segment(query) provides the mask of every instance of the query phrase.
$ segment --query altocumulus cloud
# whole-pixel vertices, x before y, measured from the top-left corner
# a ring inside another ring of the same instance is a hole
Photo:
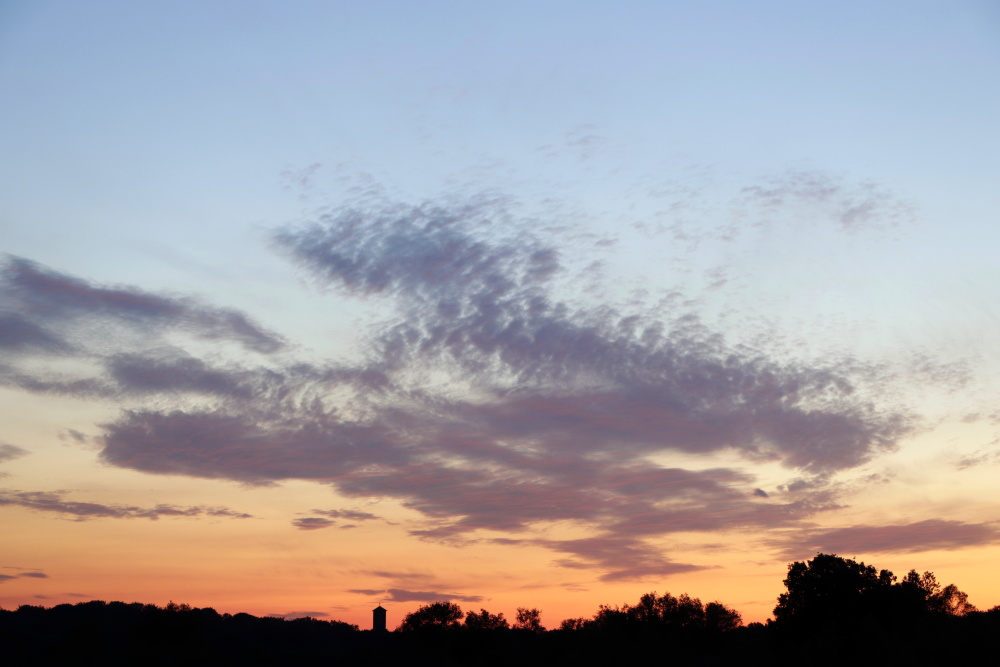
[[[259,485],[295,478],[333,485],[344,496],[395,498],[427,519],[411,532],[419,538],[461,541],[479,531],[517,533],[558,520],[591,528],[591,538],[574,540],[523,539],[567,557],[556,562],[566,567],[596,569],[609,580],[686,572],[703,566],[672,562],[646,541],[672,533],[797,525],[805,518],[838,506],[821,481],[893,448],[912,425],[905,415],[881,411],[854,389],[867,370],[856,363],[844,371],[779,362],[751,349],[730,347],[689,313],[666,319],[576,305],[559,291],[564,262],[559,247],[513,221],[501,200],[483,198],[416,205],[371,200],[274,233],[273,244],[334,298],[377,300],[392,315],[367,338],[362,362],[315,364],[290,359],[285,340],[241,313],[186,298],[159,296],[135,288],[98,286],[13,257],[1,275],[0,300],[12,329],[0,342],[8,361],[0,366],[0,381],[28,390],[131,400],[116,420],[103,425],[101,459],[111,464],[147,472],[228,479]],[[653,463],[671,455],[736,454],[748,463],[773,462],[819,483],[764,494],[747,468],[686,469]],[[72,377],[53,376],[31,360],[55,356],[85,359],[93,372]],[[370,516],[320,510],[292,523],[305,531]],[[225,362],[184,351],[187,338],[243,350]],[[7,502],[72,507],[59,499],[10,493]],[[105,329],[116,335],[113,352],[95,339]],[[139,517],[156,509],[93,509]]]

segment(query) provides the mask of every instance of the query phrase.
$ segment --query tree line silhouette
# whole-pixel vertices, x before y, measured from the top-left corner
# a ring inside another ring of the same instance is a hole
[[[933,573],[911,571],[899,579],[890,571],[831,554],[820,554],[808,561],[791,563],[771,620],[743,625],[739,612],[719,602],[704,603],[687,595],[644,593],[635,604],[601,605],[591,618],[566,619],[553,631],[542,626],[540,609],[519,607],[513,621],[485,609],[465,611],[450,601],[432,602],[406,615],[394,632],[373,632],[345,622],[302,618],[291,620],[240,613],[232,615],[172,602],[163,608],[151,604],[94,601],[50,607],[23,605],[15,611],[0,610],[0,661],[17,665],[85,664],[116,665],[267,665],[306,664],[321,660],[331,664],[403,664],[468,665],[601,664],[626,660],[671,661],[709,665],[737,661],[775,665],[871,663],[918,665],[982,658],[1000,632],[1000,606],[979,612],[953,583],[942,587]]]

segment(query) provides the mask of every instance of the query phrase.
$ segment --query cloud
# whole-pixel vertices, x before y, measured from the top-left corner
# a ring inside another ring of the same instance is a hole
[[[335,522],[328,519],[316,517],[308,517],[293,520],[292,525],[302,530],[315,530],[329,527],[335,525]]]
[[[86,434],[71,428],[67,428],[60,431],[58,434],[59,439],[65,441],[69,440],[78,444],[91,444],[91,438]]]
[[[23,578],[46,579],[50,577],[47,574],[39,570],[11,567],[7,567],[3,569],[22,570],[16,574],[0,574],[0,584],[5,583],[14,579]]]
[[[120,354],[109,357],[105,363],[109,375],[124,391],[149,393],[170,392],[190,392],[198,394],[248,396],[253,389],[240,381],[251,374],[244,372],[235,372],[212,368],[199,359],[168,350],[157,353],[141,355],[135,354]]]
[[[382,596],[383,600],[398,602],[411,602],[416,601],[423,602],[446,601],[480,602],[485,598],[481,596],[427,591],[412,591],[401,589],[391,588],[389,589],[350,589],[348,592],[371,596]]]
[[[572,554],[576,558],[556,560],[556,564],[573,569],[588,569],[596,567],[605,571],[599,578],[603,581],[639,580],[651,577],[662,577],[706,569],[704,566],[673,562],[659,550],[633,537],[609,535],[588,538],[558,541],[540,540],[535,543],[560,552]]]
[[[119,421],[104,425],[106,434],[100,458],[115,465],[150,472],[233,479],[250,483],[266,483],[286,479],[329,480],[378,463],[383,459],[397,464],[406,462],[399,452],[392,451],[396,436],[388,425],[342,422],[333,415],[317,413],[285,417],[277,406],[261,406],[257,413],[250,405],[246,411],[185,412],[127,411]]]
[[[378,519],[376,515],[366,512],[347,510],[326,510],[312,509],[313,513],[333,518],[341,518],[356,521],[364,521]]]
[[[573,311],[565,304],[553,301],[543,288],[559,268],[558,251],[522,234],[516,241],[489,241],[490,223],[478,206],[453,211],[430,207],[362,213],[350,210],[319,224],[280,233],[277,241],[321,282],[349,293],[394,296],[404,317],[376,341],[382,367],[452,365],[499,394],[491,401],[455,408],[477,411],[479,419],[527,424],[541,431],[539,437],[579,436],[614,445],[703,452],[729,448],[773,454],[791,466],[817,470],[853,467],[888,445],[906,428],[902,423],[881,417],[870,407],[850,400],[851,381],[833,371],[782,366],[758,356],[726,349],[719,339],[687,320],[667,332],[660,323],[608,310]]]
[[[988,523],[967,523],[960,521],[932,519],[908,524],[877,526],[860,525],[825,531],[815,531],[802,535],[797,535],[783,542],[774,542],[782,546],[784,556],[789,559],[808,557],[816,552],[853,554],[874,553],[911,553],[935,550],[951,550],[1000,542],[1000,530]]]
[[[253,518],[253,515],[228,509],[224,507],[200,507],[206,516],[214,517],[237,518]]]
[[[65,351],[69,348],[65,343],[38,325],[16,313],[0,313],[0,350],[9,351],[37,351],[47,353],[56,353]]]
[[[424,580],[433,579],[433,575],[427,573],[405,572],[377,570],[373,571],[361,571],[360,574],[367,575],[396,580]]]
[[[89,331],[93,336],[108,335],[109,324],[119,330],[155,334],[171,330],[184,332],[202,340],[230,340],[254,352],[271,353],[283,348],[284,342],[280,337],[259,327],[245,315],[235,310],[209,306],[189,297],[182,298],[154,295],[132,287],[105,287],[47,269],[26,259],[10,256],[0,268],[0,315],[5,326],[0,329],[0,348],[20,349],[30,347],[49,352],[77,351],[88,342],[79,340],[78,334]],[[95,319],[102,324],[97,330],[87,328]]]
[[[765,209],[811,204],[823,206],[845,231],[894,227],[906,222],[912,222],[915,217],[914,207],[872,181],[865,180],[853,183],[818,171],[791,170],[780,176],[767,179],[766,184],[744,187],[740,193],[743,204],[754,204]]]
[[[22,457],[30,453],[29,451],[11,444],[0,443],[0,463]]]
[[[317,611],[293,611],[282,614],[269,614],[270,617],[288,620],[303,618],[322,618],[327,617],[331,614],[325,612]]]
[[[287,346],[241,313],[187,298],[158,296],[135,288],[104,287],[41,268],[25,260],[9,259],[0,291],[6,309],[52,336],[46,354],[76,355],[92,372],[67,378],[13,366],[0,369],[0,378],[27,389],[117,398],[124,407],[96,438],[103,462],[139,471],[269,484],[290,479],[323,482],[350,499],[393,498],[424,517],[410,534],[425,539],[457,540],[481,530],[520,534],[552,522],[567,522],[592,532],[590,539],[533,541],[563,555],[566,568],[593,568],[612,580],[664,576],[704,567],[674,562],[651,547],[647,539],[683,532],[798,526],[806,517],[838,507],[824,486],[762,494],[749,468],[765,461],[814,480],[824,480],[895,448],[912,427],[910,416],[880,409],[859,390],[871,371],[862,364],[812,366],[776,359],[748,347],[732,347],[691,313],[666,315],[577,306],[563,264],[577,262],[541,232],[516,220],[500,197],[417,204],[369,200],[275,232],[273,243],[322,289],[342,298],[379,302],[387,314],[365,340],[360,361],[307,363],[271,353]],[[164,511],[66,502],[59,497],[8,494],[8,501],[78,516],[158,517]],[[176,331],[203,341],[233,342],[266,356],[222,360],[217,354],[197,354],[163,337]],[[330,509],[292,523],[306,530],[378,518],[365,512]],[[152,343],[101,349],[92,338],[105,325],[110,331],[150,334]],[[664,464],[673,456],[706,462],[692,469]],[[176,513],[204,514],[202,508],[173,508]]]
[[[143,518],[155,520],[165,516],[197,517],[202,515],[235,518],[251,518],[252,515],[233,511],[223,507],[192,506],[182,507],[162,503],[152,508],[144,508],[133,506],[72,501],[64,500],[65,492],[38,492],[11,490],[0,490],[0,506],[17,506],[33,510],[68,515],[79,521],[95,518]]]

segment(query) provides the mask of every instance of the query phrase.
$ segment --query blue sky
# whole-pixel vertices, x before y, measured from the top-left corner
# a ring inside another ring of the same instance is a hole
[[[385,587],[497,598],[545,580],[555,609],[572,611],[567,591],[589,590],[597,604],[624,582],[688,573],[709,597],[736,577],[780,576],[786,559],[841,543],[885,561],[917,555],[975,578],[998,536],[990,477],[998,460],[998,208],[1000,13],[992,2],[535,3],[7,2],[0,15],[0,228],[4,264],[2,373],[9,410],[3,513],[26,532],[55,530],[88,511],[29,493],[120,508],[93,515],[87,526],[163,516],[158,525],[253,513],[261,535],[321,535],[343,517],[365,515],[348,551],[362,561],[377,547],[454,550],[460,536],[467,554],[535,553],[509,567],[506,589],[425,569],[385,578]],[[170,421],[195,445],[229,437],[244,457],[205,459],[153,427]],[[63,564],[26,536],[11,566],[53,573]],[[763,618],[774,599],[767,587],[746,592],[745,614]],[[40,585],[56,585],[56,574],[4,583],[21,601]],[[336,444],[363,431],[369,458],[350,458]],[[738,497],[762,503],[751,517],[731,513]],[[501,520],[491,507],[521,508],[523,522]],[[595,514],[586,503],[613,497],[617,510]],[[362,484],[353,475],[391,469],[394,476]],[[324,408],[273,405],[291,394]],[[592,466],[616,455],[625,468],[597,472]],[[69,450],[80,472],[53,472]],[[165,474],[180,486],[138,492]],[[290,609],[315,602],[263,596]],[[863,547],[880,525],[892,539]],[[761,392],[776,377],[784,399]],[[240,604],[220,592],[204,604]],[[588,501],[565,494],[590,483]],[[339,577],[372,577],[343,565]],[[189,512],[149,512],[163,503]],[[1000,602],[1000,581],[983,594]]]

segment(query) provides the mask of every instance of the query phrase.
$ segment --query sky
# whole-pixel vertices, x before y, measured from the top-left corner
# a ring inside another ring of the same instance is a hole
[[[538,607],[547,627],[656,591],[722,601],[753,622],[770,617],[789,562],[832,552],[897,572],[932,570],[983,609],[1000,604],[1000,492],[1000,263],[1000,131],[1000,9],[992,2],[397,2],[9,2],[0,5],[0,431],[0,607],[105,600],[185,603],[231,613],[338,619],[370,628],[370,609],[385,605],[391,627],[423,603],[445,599],[512,617],[517,606]]]

